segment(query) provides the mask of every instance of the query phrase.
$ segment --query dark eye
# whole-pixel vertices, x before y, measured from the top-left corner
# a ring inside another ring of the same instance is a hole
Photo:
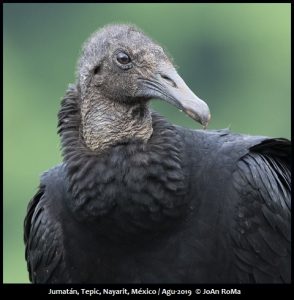
[[[96,66],[93,71],[95,75],[99,73],[100,71],[100,66]]]
[[[125,65],[131,62],[131,60],[129,56],[125,53],[123,52],[119,52],[116,57],[117,61],[121,64]]]

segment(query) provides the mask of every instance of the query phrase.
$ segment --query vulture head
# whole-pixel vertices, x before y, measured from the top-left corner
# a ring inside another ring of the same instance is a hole
[[[148,108],[148,101],[153,98],[161,99],[173,105],[206,127],[210,118],[208,105],[194,94],[179,75],[163,48],[153,41],[133,25],[108,25],[93,34],[84,44],[77,68],[77,78],[80,94],[80,101],[82,133],[86,145],[92,150],[103,149],[126,138],[138,138],[147,141],[152,134],[152,123],[151,114]]]

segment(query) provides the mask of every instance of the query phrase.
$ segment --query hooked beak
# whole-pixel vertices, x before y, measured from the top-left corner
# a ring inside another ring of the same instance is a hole
[[[209,109],[207,104],[193,93],[186,84],[176,71],[172,66],[165,66],[160,68],[159,72],[154,76],[150,79],[146,79],[142,80],[144,87],[145,92],[147,92],[148,96],[159,98],[168,102],[184,112],[193,119],[202,124],[206,128],[211,117]]]

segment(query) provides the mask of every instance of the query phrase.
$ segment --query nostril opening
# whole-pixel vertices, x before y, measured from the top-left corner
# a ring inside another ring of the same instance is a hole
[[[175,82],[170,78],[166,75],[162,74],[159,75],[165,80],[172,86],[176,88],[177,88],[177,86]]]

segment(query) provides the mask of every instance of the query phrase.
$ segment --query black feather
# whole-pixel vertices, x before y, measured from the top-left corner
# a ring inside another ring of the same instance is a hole
[[[152,133],[146,141],[131,136],[101,151],[90,149],[84,139],[81,106],[86,100],[80,95],[84,88],[79,83],[70,86],[62,102],[58,117],[58,129],[61,139],[64,162],[42,174],[40,188],[29,204],[24,224],[25,253],[30,279],[34,283],[278,283],[291,281],[291,196],[290,144],[288,140],[238,134],[226,130],[191,130],[173,125],[157,114],[152,112]],[[108,49],[109,45],[83,52],[84,59],[92,53],[97,54]],[[84,80],[88,86],[102,74],[106,67],[101,67],[99,74]],[[144,117],[146,112],[141,106],[140,113],[132,113],[133,117]],[[120,78],[128,78],[131,69],[126,73],[121,72]],[[113,80],[109,83],[113,84],[114,94],[119,82]],[[131,97],[120,96],[125,102]],[[113,34],[119,41],[119,34]],[[88,63],[82,72],[89,68]]]

